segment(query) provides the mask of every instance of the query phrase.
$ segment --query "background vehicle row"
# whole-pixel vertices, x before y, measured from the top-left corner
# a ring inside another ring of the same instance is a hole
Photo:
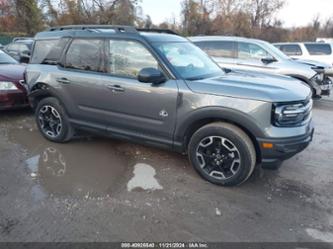
[[[332,67],[332,65],[323,64],[318,62],[298,61],[293,60],[271,44],[267,42],[259,40],[236,37],[215,37],[206,36],[202,37],[191,37],[190,39],[198,46],[209,54],[221,67],[242,70],[246,70],[290,76],[308,84],[312,88],[314,96],[322,96],[329,95],[332,87],[332,82],[328,75],[325,75],[325,70]]]

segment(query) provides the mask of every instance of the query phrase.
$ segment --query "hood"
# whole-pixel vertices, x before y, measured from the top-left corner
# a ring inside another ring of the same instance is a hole
[[[25,66],[18,64],[7,64],[5,65],[0,65],[0,80],[11,80],[16,82],[23,79],[24,77]]]
[[[241,98],[258,100],[268,102],[280,102],[301,101],[310,96],[311,92],[310,88],[304,83],[289,77],[277,75],[244,71],[237,70],[239,71],[233,71],[217,77],[194,81],[189,81],[188,85],[191,90],[198,93],[235,97],[236,98]]]
[[[312,69],[318,73],[324,73],[328,76],[333,76],[333,69],[332,65],[331,65],[327,63],[315,61],[314,60],[294,59],[296,62],[310,66],[311,66]]]
[[[295,61],[302,64],[308,65],[312,67],[327,68],[331,68],[332,66],[330,64],[322,62],[315,61],[313,60],[297,59],[292,59]]]

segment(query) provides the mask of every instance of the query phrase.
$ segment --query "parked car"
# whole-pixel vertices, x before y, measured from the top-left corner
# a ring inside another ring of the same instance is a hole
[[[312,62],[296,61],[291,59],[270,43],[260,40],[237,37],[209,36],[203,37],[190,37],[189,39],[206,52],[222,67],[231,69],[246,70],[269,73],[280,74],[293,77],[304,82],[310,86],[313,92],[313,95],[317,97],[325,95],[329,95],[332,87],[332,80],[325,73],[326,67],[318,62],[314,63]]]
[[[240,184],[250,177],[256,165],[261,164],[266,167],[276,167],[283,161],[305,149],[311,141],[313,134],[311,89],[303,83],[289,77],[247,72],[225,72],[200,49],[186,39],[176,35],[154,32],[141,32],[133,27],[111,26],[65,26],[36,34],[31,61],[26,70],[26,77],[31,103],[34,109],[38,128],[46,139],[58,143],[70,141],[77,130],[95,131],[108,136],[160,147],[188,154],[191,163],[203,178],[213,183],[226,186]]]
[[[278,43],[272,44],[279,49],[288,56],[292,58],[297,59],[311,60],[329,64],[331,66],[333,66],[333,44],[327,43],[320,43],[310,42],[302,43],[298,42],[295,42],[291,43]]]
[[[27,107],[29,106],[27,98],[27,92],[23,83],[23,76],[25,69],[25,67],[21,65],[15,60],[11,57],[2,51],[0,51],[0,110],[5,110],[10,109]]]
[[[31,50],[33,42],[33,38],[27,37],[16,37],[18,38],[14,38],[12,42],[6,46],[5,45],[4,51],[11,56],[16,60],[21,63],[28,63],[30,58]]]

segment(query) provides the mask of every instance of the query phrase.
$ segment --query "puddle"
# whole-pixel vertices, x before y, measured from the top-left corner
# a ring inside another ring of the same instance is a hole
[[[63,197],[70,196],[76,198],[104,198],[112,195],[126,188],[126,184],[131,177],[133,169],[132,168],[138,159],[130,157],[117,148],[123,143],[114,140],[97,138],[91,139],[74,140],[67,144],[57,144],[49,142],[42,137],[34,125],[34,119],[29,117],[25,118],[12,118],[9,122],[2,122],[1,126],[7,131],[7,137],[10,142],[21,145],[23,150],[20,154],[25,158],[24,163],[27,176],[31,178],[37,185],[31,190],[32,196],[35,200],[39,200],[48,197],[46,196]]]
[[[31,172],[31,174],[36,174],[38,172],[38,168],[40,157],[40,155],[35,155],[37,156],[34,156],[30,158],[25,161],[26,165]]]
[[[315,229],[306,229],[307,234],[313,238],[317,240],[319,240],[323,242],[332,243],[333,241],[333,233],[327,232],[323,232],[319,230]]]
[[[127,190],[130,192],[134,190],[141,189],[147,191],[145,190],[150,190],[154,191],[155,190],[160,190],[164,188],[160,185],[155,177],[156,173],[156,170],[151,166],[147,164],[140,163],[134,166],[134,177],[128,182],[127,186]]]

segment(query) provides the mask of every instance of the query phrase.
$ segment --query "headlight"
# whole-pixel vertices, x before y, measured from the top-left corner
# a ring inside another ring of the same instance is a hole
[[[13,82],[1,81],[0,82],[0,90],[16,90],[18,89],[14,83]]]
[[[284,103],[277,103],[273,105],[273,110],[272,121],[273,125],[280,127],[292,127],[304,125],[311,117],[313,102],[311,98],[310,100],[303,102],[286,104]]]

